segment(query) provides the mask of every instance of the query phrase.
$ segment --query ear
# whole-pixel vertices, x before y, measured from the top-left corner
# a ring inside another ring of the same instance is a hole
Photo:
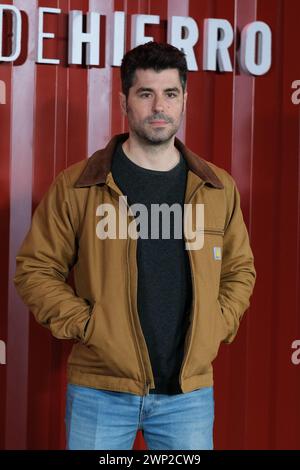
[[[126,116],[127,114],[127,108],[126,97],[124,93],[120,92],[119,93],[119,97],[121,110],[123,115]]]

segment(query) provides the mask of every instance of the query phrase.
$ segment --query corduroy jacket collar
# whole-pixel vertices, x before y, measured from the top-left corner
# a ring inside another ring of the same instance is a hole
[[[123,142],[128,139],[130,133],[124,133],[122,134],[117,134],[110,140],[105,148],[98,150],[87,160],[87,163],[83,171],[75,183],[73,187],[84,187],[106,182],[107,175],[110,172],[113,155],[119,142]],[[175,146],[182,154],[186,161],[188,168],[205,182],[218,189],[223,189],[224,187],[222,183],[210,166],[205,161],[190,150],[175,136]]]

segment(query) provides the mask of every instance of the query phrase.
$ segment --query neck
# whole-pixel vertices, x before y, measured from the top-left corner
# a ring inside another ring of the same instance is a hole
[[[122,145],[123,150],[128,158],[138,165],[146,169],[161,171],[168,171],[178,164],[180,157],[180,153],[174,144],[175,136],[167,142],[158,145],[148,144],[140,139],[131,132],[130,132],[127,140]]]

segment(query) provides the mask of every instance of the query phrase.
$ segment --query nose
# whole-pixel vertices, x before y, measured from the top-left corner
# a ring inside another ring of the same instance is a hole
[[[162,112],[164,110],[164,106],[163,97],[157,95],[153,101],[153,111],[158,112]]]

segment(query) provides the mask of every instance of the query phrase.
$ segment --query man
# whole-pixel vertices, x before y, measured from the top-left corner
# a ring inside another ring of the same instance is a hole
[[[187,94],[186,87],[187,66],[184,54],[171,45],[149,42],[130,51],[124,56],[121,67],[122,89],[120,96],[121,109],[128,119],[129,133],[114,136],[104,149],[62,171],[57,177],[35,211],[30,229],[17,255],[17,268],[14,281],[19,293],[39,323],[48,328],[56,338],[76,340],[68,361],[68,381],[66,415],[67,449],[131,449],[138,429],[142,430],[149,449],[212,449],[214,412],[212,361],[216,356],[221,342],[231,343],[237,332],[242,315],[248,307],[256,276],[248,235],[241,212],[239,193],[231,176],[225,171],[197,156],[175,137],[186,109]],[[74,268],[75,292],[66,282],[70,268]],[[162,224],[155,216],[158,207],[173,208],[173,212],[162,211]]]

